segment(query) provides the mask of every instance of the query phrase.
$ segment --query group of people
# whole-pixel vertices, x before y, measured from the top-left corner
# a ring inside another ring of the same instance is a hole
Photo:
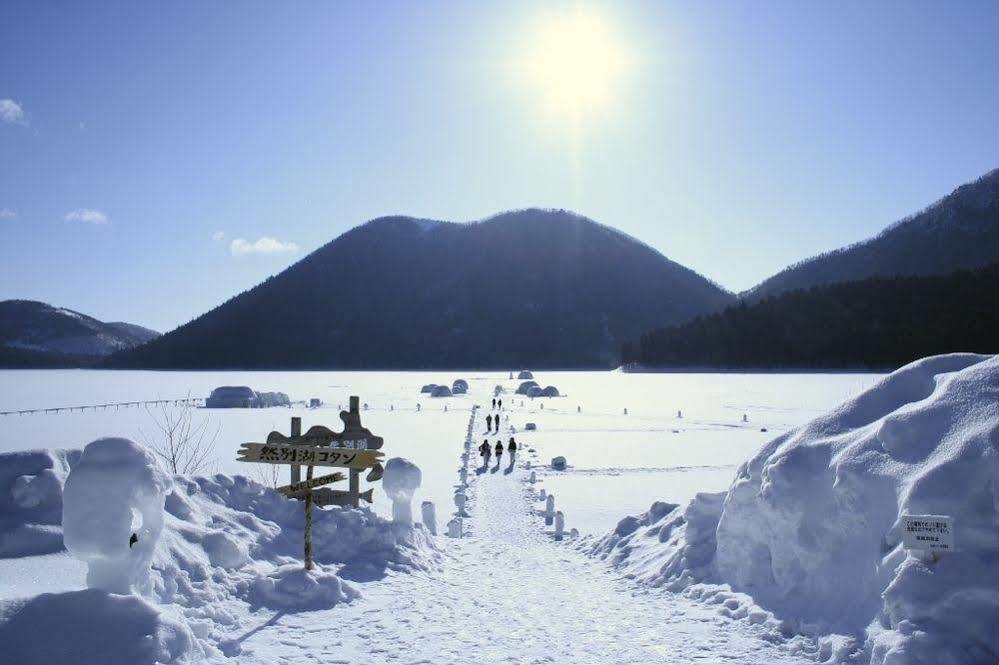
[[[498,412],[495,416],[489,413],[486,417],[487,427],[487,433],[493,433],[491,432],[499,433],[500,427],[500,414]],[[494,408],[496,408],[497,399],[493,399]],[[502,400],[499,400],[499,408],[502,409]]]
[[[497,440],[494,447],[491,447],[488,439],[485,439],[478,449],[480,455],[483,459],[483,465],[488,466],[490,458],[494,451],[497,458],[497,465],[499,464],[504,451],[504,447],[501,440]],[[516,453],[517,449],[517,444],[514,437],[510,437],[506,450],[510,453],[512,461]]]

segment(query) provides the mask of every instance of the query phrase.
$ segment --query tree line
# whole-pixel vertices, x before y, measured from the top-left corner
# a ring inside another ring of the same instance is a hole
[[[999,352],[999,262],[978,270],[963,270],[941,276],[916,277],[910,276],[879,277],[789,291],[752,304],[743,301],[717,313],[697,317],[685,323],[646,332],[636,341],[622,345],[622,363],[652,367],[779,368],[894,368],[928,355],[961,351],[988,353]]]

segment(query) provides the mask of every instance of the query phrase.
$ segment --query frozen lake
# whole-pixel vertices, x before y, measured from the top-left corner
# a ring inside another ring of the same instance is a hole
[[[537,465],[540,485],[556,495],[558,507],[566,513],[566,527],[592,533],[607,531],[624,515],[645,510],[653,500],[683,502],[697,492],[726,489],[737,466],[765,442],[871,386],[880,374],[624,374],[616,372],[535,372],[540,385],[556,385],[564,397],[529,400],[513,393],[519,383],[504,372],[161,372],[70,370],[0,370],[0,411],[87,405],[129,401],[206,397],[213,388],[224,385],[248,385],[257,391],[285,391],[294,402],[320,398],[325,406],[311,410],[300,404],[287,408],[220,410],[197,409],[194,420],[209,419],[211,430],[219,429],[213,471],[257,477],[258,465],[236,462],[234,453],[242,442],[263,440],[272,429],[288,434],[291,416],[302,416],[304,429],[321,423],[342,430],[337,407],[345,407],[351,394],[369,406],[362,414],[362,423],[385,440],[384,455],[408,457],[423,469],[423,486],[414,498],[450,508],[463,438],[472,404],[489,408],[495,386],[502,386],[507,416],[501,435],[488,435],[491,445],[500,437],[506,446],[512,426],[524,452],[519,458]],[[0,452],[37,448],[80,448],[97,437],[122,436],[141,442],[157,434],[145,408],[133,408],[0,416]],[[469,394],[434,400],[418,392],[425,383],[448,383],[459,377],[469,381]],[[554,455],[565,455],[571,468],[555,473],[544,467]],[[374,510],[390,513],[386,497],[376,488]],[[537,432],[523,431],[528,421],[537,424]],[[488,437],[479,427],[475,444]]]

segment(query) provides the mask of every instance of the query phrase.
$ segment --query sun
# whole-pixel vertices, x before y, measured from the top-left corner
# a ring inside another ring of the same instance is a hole
[[[575,116],[601,109],[614,95],[616,85],[628,67],[630,59],[627,50],[615,32],[609,19],[595,10],[576,9],[545,15],[536,24],[524,52],[520,54],[520,74],[525,82],[540,95],[549,109],[570,113]]]

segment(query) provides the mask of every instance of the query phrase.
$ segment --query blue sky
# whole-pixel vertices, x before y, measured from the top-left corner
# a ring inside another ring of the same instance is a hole
[[[383,214],[403,214],[465,222],[526,205],[569,208],[623,230],[732,290],[742,290],[803,257],[861,239],[999,165],[999,2],[753,2],[541,3],[533,2],[59,3],[10,1],[0,5],[0,250],[0,298],[32,298],[67,306],[107,320],[125,320],[165,330],[177,326],[284,268],[351,227]],[[574,125],[547,104],[545,91],[525,81],[516,65],[546,38],[545,28],[572,9],[595,15],[629,61],[608,86],[608,96]]]

